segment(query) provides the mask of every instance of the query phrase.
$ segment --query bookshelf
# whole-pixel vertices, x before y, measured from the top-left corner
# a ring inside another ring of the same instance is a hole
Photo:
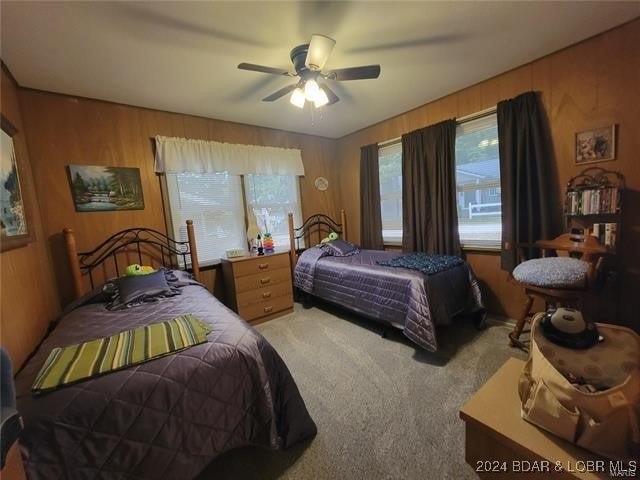
[[[576,233],[596,236],[602,244],[608,249],[610,253],[615,254],[619,240],[622,200],[625,187],[623,175],[618,172],[607,170],[597,167],[590,167],[570,179],[566,187],[564,206],[564,216],[567,230]]]

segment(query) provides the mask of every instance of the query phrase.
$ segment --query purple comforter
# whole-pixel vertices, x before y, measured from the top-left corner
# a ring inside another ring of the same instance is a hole
[[[391,259],[402,254],[388,251],[362,250],[358,254],[342,257],[328,256],[320,248],[309,248],[301,254],[294,272],[294,285],[302,290],[375,320],[390,324],[403,330],[404,335],[420,346],[430,351],[436,351],[438,347],[435,326],[448,324],[455,315],[463,313],[473,313],[483,309],[479,287],[471,268],[466,263],[442,272],[428,276],[416,271],[403,268],[379,266],[376,261]]]
[[[21,438],[27,473],[31,480],[136,478],[141,479],[192,479],[220,453],[241,446],[256,445],[274,449],[285,448],[316,433],[316,427],[285,364],[270,344],[255,330],[219,302],[201,285],[183,286],[183,294],[126,310],[108,311],[103,304],[88,304],[75,309],[65,316],[16,378],[18,409],[25,419],[25,429]],[[192,313],[213,327],[207,342],[181,352],[34,397],[30,391],[34,378],[52,348],[110,335],[128,329],[171,319],[183,313]]]

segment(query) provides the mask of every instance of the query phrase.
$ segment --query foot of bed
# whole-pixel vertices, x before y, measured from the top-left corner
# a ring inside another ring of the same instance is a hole
[[[477,330],[483,330],[486,326],[486,311],[482,310],[473,314],[473,319],[474,325]]]

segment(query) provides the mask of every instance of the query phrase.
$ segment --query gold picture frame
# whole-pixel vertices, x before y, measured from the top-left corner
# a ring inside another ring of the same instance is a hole
[[[30,200],[28,196],[30,192],[26,187],[26,169],[20,154],[16,152],[14,139],[18,131],[7,118],[0,114],[1,125],[0,142],[1,147],[0,168],[0,251],[5,251],[21,247],[35,240],[35,234],[32,221]]]
[[[580,165],[590,163],[609,161],[615,160],[616,148],[616,124],[613,125],[576,133],[575,146],[576,150],[575,159],[575,164]]]

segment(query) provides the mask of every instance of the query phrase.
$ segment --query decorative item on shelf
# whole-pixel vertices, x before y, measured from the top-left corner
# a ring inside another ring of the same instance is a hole
[[[274,241],[271,233],[266,232],[263,236],[264,236],[263,242],[264,252],[267,253],[273,253],[275,249],[274,248]]]
[[[230,249],[225,251],[227,259],[228,258],[233,258],[242,257],[246,256],[247,252],[244,249],[240,248],[233,248],[235,249]]]
[[[592,163],[613,160],[615,159],[615,136],[616,124],[610,126],[582,132],[576,133],[576,149],[575,164]]]
[[[248,227],[247,230],[247,240],[249,248],[251,253],[257,251],[257,242],[256,240],[259,235],[260,231],[258,227],[255,213],[252,208],[249,208],[247,212]]]
[[[565,195],[564,210],[567,231],[595,236],[602,245],[606,246],[611,253],[615,253],[619,236],[622,200],[625,184],[623,175],[618,172],[610,171],[597,167],[590,167],[568,181]]]
[[[262,239],[260,234],[258,234],[256,240],[256,248],[259,256],[264,255],[264,249]]]

